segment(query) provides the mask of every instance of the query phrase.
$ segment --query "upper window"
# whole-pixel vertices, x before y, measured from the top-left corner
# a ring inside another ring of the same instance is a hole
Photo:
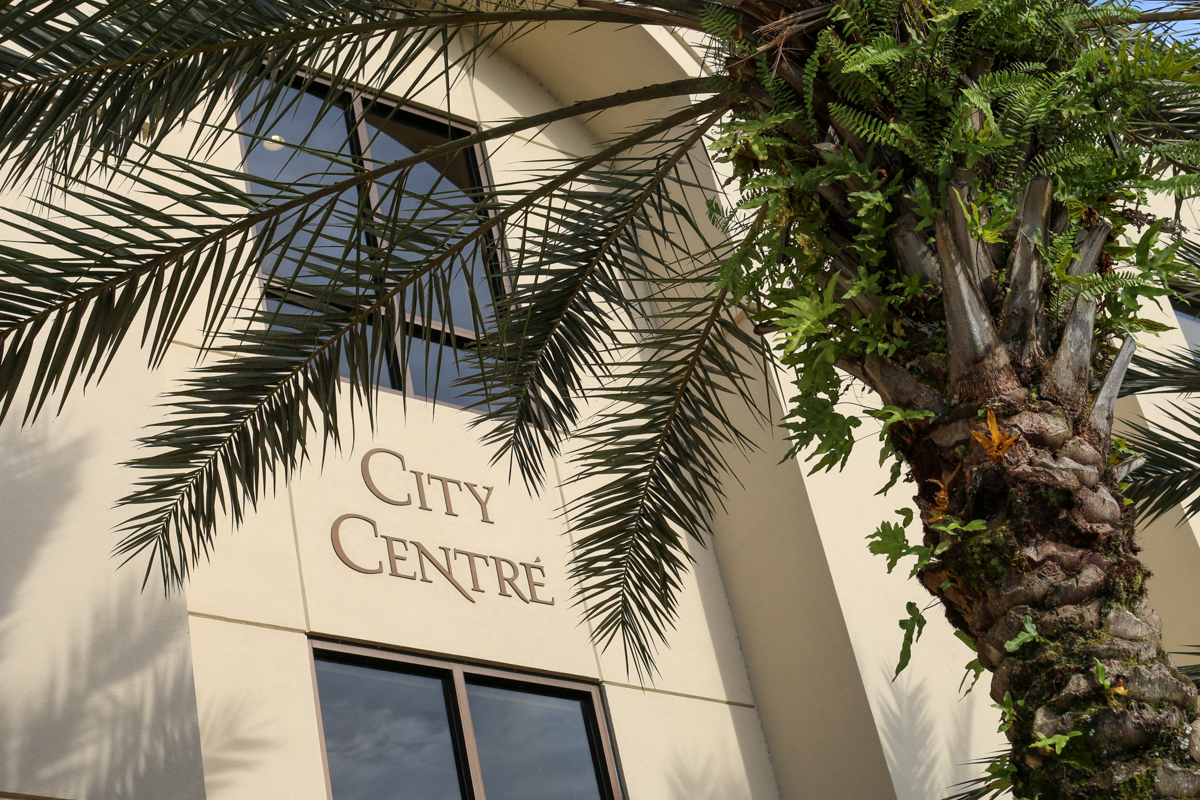
[[[412,657],[389,655],[350,646],[314,643],[314,660],[320,716],[330,793],[333,800],[516,800],[618,800],[619,792],[596,687]]]
[[[476,204],[483,184],[479,151],[469,148],[360,187],[357,193],[343,193],[334,205],[317,213],[296,211],[282,218],[272,236],[277,243],[291,235],[290,244],[266,254],[262,266],[265,303],[270,310],[286,314],[305,314],[303,305],[278,302],[286,286],[288,299],[302,302],[307,286],[312,286],[314,297],[331,269],[357,269],[356,264],[371,258],[418,259],[414,243],[389,247],[380,232],[381,224],[361,224],[368,214],[378,223],[415,217],[443,235],[443,245],[471,231],[476,222],[463,223],[461,209]],[[373,169],[469,133],[464,127],[430,115],[397,107],[358,92],[333,93],[316,83],[303,89],[299,83],[275,101],[271,125],[264,124],[259,95],[251,96],[242,106],[242,130],[261,139],[246,151],[247,173],[303,190],[344,180],[356,171]],[[388,331],[382,364],[376,365],[382,386],[461,406],[469,389],[459,380],[468,369],[476,343],[476,331],[491,327],[491,308],[500,286],[485,246],[465,248],[464,255],[441,267],[438,285],[450,287],[448,292],[436,292],[431,281],[419,281],[403,295],[400,317],[410,336],[401,338]],[[266,186],[252,185],[255,193],[271,194]],[[358,221],[360,234],[347,236]]]

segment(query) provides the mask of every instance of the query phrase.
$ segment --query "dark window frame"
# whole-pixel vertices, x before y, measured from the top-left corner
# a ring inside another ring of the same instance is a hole
[[[391,107],[390,118],[404,121],[414,127],[437,126],[453,132],[450,140],[476,134],[480,130],[478,126],[462,117],[401,100],[383,91],[374,90],[351,83],[339,90],[345,94],[346,105],[339,114],[347,123],[347,143],[352,149],[351,157],[365,164],[372,162],[365,113],[374,104]],[[454,350],[471,352],[479,341],[475,330],[424,319],[401,309],[402,324],[413,332],[408,335],[416,340],[452,346]],[[394,384],[403,377],[404,390],[383,385],[375,386],[380,391],[472,413],[485,414],[486,410],[468,407],[449,401],[412,392],[412,369],[403,375],[398,343],[402,331],[396,331],[391,338],[387,354],[389,379]],[[496,243],[503,235],[502,226],[485,234],[483,265],[495,305],[510,289],[505,275],[503,250]],[[481,195],[494,184],[486,149],[482,142],[460,150],[458,157],[469,158],[469,171],[480,185],[462,190],[469,195]],[[333,86],[328,76],[301,71],[292,78],[291,87],[304,92],[328,92]],[[373,210],[380,202],[377,184],[369,183],[367,201]],[[246,137],[239,135],[240,165],[248,173]],[[261,298],[267,298],[272,293],[260,269],[257,278]],[[239,131],[243,121],[240,108],[235,117]],[[334,103],[329,114],[337,113],[338,105]],[[485,218],[491,215],[486,209],[482,214]],[[352,118],[354,122],[352,131],[349,124]]]
[[[447,707],[456,756],[460,751],[463,757],[459,763],[467,774],[459,777],[469,800],[485,800],[482,772],[467,695],[467,676],[474,678],[474,683],[527,691],[531,688],[541,688],[544,694],[582,700],[589,742],[600,783],[602,800],[624,800],[623,788],[605,702],[599,684],[477,665],[460,661],[310,638],[308,651],[327,800],[334,800],[322,716],[316,666],[319,652],[331,654],[334,661],[384,669],[392,665],[400,665],[401,671],[448,679],[452,690],[447,693]]]

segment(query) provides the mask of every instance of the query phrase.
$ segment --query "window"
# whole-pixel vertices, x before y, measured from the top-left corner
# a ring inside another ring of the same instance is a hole
[[[417,242],[391,247],[375,233],[381,220],[413,216],[444,234],[443,244],[470,232],[474,225],[462,225],[462,209],[477,205],[481,190],[481,152],[467,148],[450,157],[429,162],[341,196],[332,207],[304,217],[297,211],[281,219],[271,234],[276,243],[292,235],[289,246],[268,252],[262,264],[265,307],[281,315],[306,313],[302,303],[309,286],[315,299],[335,268],[365,272],[361,265],[374,256],[414,260],[420,257]],[[268,126],[259,109],[261,94],[250,97],[242,106],[242,130],[262,140],[244,137],[246,173],[302,191],[344,180],[358,170],[371,169],[470,133],[465,127],[428,114],[400,108],[358,92],[333,93],[317,83],[304,84],[299,81],[277,99],[271,116],[280,118]],[[489,243],[465,249],[463,256],[442,267],[442,279],[450,279],[446,295],[435,293],[429,281],[419,282],[405,294],[398,316],[412,337],[402,340],[387,332],[383,363],[375,366],[382,387],[407,390],[410,395],[462,405],[470,388],[455,384],[468,368],[476,343],[476,331],[491,327],[490,311],[500,286],[489,256]],[[252,191],[268,198],[276,191],[262,184],[252,184]],[[432,204],[417,205],[417,198],[434,191]],[[398,348],[399,341],[409,341],[408,350]],[[337,156],[336,161],[309,151]],[[343,357],[343,376],[349,373]]]
[[[387,653],[346,645],[314,642],[312,652],[329,789],[331,800],[485,800],[621,800],[596,686]]]

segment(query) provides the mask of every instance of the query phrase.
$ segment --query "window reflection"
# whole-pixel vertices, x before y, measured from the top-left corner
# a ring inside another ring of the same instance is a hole
[[[289,110],[271,126],[265,126],[260,114],[253,112],[262,94],[251,96],[242,106],[242,129],[263,137],[280,136],[287,146],[273,151],[261,146],[250,148],[246,158],[246,171],[265,180],[280,183],[298,190],[335,183],[351,176],[354,170],[350,137],[344,102],[325,107],[323,99],[312,93],[286,87],[278,105]],[[322,225],[330,235],[312,234],[321,223],[327,204],[319,204],[307,219],[298,210],[282,217],[273,238],[277,243],[293,232],[295,234],[286,252],[269,254],[263,264],[263,272],[278,280],[296,279],[300,282],[314,284],[326,282],[320,273],[334,269],[345,260],[354,261],[362,257],[357,253],[347,253],[343,244],[358,215],[358,197],[354,192],[337,197],[332,212]],[[266,200],[276,191],[262,184],[251,184],[252,191]],[[345,160],[340,162],[301,150],[300,146],[340,156]],[[297,257],[305,253],[303,270]]]
[[[419,342],[420,346],[413,346],[408,355],[408,371],[411,376],[410,388],[416,395],[431,397],[436,386],[438,399],[452,404],[466,403],[469,389],[456,383],[464,376],[472,373],[470,360],[474,355],[456,348],[448,341],[450,337],[440,337],[433,333],[428,340]]]
[[[469,150],[420,164],[379,186],[378,212],[382,215],[405,214],[428,218],[443,216],[447,207],[458,207],[473,200],[471,195],[478,191],[477,171]],[[449,267],[452,271],[448,297],[429,300],[428,288],[413,290],[406,312],[419,321],[441,323],[449,318],[458,329],[473,331],[472,294],[476,305],[487,314],[491,309],[493,298],[485,262],[480,248],[468,248],[468,252]],[[440,145],[450,139],[451,129],[431,123],[423,125],[394,115],[389,117],[368,111],[365,116],[369,156],[367,168],[406,158],[429,147]],[[420,206],[414,198],[431,194],[434,203]],[[467,234],[477,226],[463,226],[460,234]],[[447,304],[451,307],[449,316],[442,312]]]
[[[533,683],[517,675],[504,677],[494,670],[436,662],[429,659],[377,658],[373,652],[354,653],[361,648],[330,645],[342,651],[314,650],[319,703],[333,800],[480,800],[479,786],[489,800],[615,800],[619,797],[603,737],[603,716],[592,691],[557,681]]]
[[[318,660],[316,666],[319,698],[330,777],[334,800],[463,800],[448,713],[445,685],[441,679]]]
[[[583,704],[577,699],[550,696],[489,686],[468,684],[467,691],[487,800],[600,800],[601,794]]]
[[[307,304],[297,293],[319,300],[323,287],[351,285],[372,273],[373,259],[388,258],[394,263],[420,263],[479,227],[472,207],[478,202],[482,183],[473,149],[421,164],[322,203],[307,212],[297,210],[281,217],[271,232],[272,247],[262,262],[267,310],[277,310],[282,298]],[[335,96],[314,83],[305,90],[285,87],[272,112],[270,126],[256,109],[264,95],[252,95],[242,106],[242,129],[266,140],[277,136],[284,144],[275,150],[258,144],[247,148],[246,171],[264,182],[251,184],[251,190],[265,201],[277,192],[265,184],[272,181],[299,191],[340,181],[359,171],[395,161],[466,134],[461,129],[374,101],[352,90]],[[468,405],[470,388],[453,384],[479,368],[475,360],[477,333],[494,327],[494,283],[484,245],[472,244],[437,268],[437,280],[417,279],[396,302],[413,334],[402,354],[393,338],[377,355],[385,363],[372,364],[382,386],[457,405]],[[395,222],[409,218],[420,220],[406,235],[396,230]],[[362,287],[368,293],[383,291],[382,280]],[[393,237],[410,236],[404,241],[386,241],[389,232]],[[350,375],[343,355],[342,376]],[[447,288],[445,292],[434,292],[434,284]]]

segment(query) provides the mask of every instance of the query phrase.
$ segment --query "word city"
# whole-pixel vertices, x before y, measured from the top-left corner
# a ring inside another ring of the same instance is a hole
[[[488,514],[488,507],[494,487],[481,487],[486,491],[486,495],[481,497],[478,485],[472,483],[407,469],[403,455],[384,448],[375,448],[364,454],[361,464],[361,471],[366,486],[374,496],[386,503],[397,506],[407,506],[412,504],[412,493],[406,493],[404,500],[398,500],[383,492],[378,486],[371,473],[371,463],[374,456],[385,454],[398,459],[401,469],[414,476],[420,510],[433,511],[432,507],[428,505],[427,486],[432,486],[435,480],[441,484],[446,516],[460,516],[454,509],[450,487],[453,483],[461,495],[464,484],[480,507],[482,523],[495,524]]]

